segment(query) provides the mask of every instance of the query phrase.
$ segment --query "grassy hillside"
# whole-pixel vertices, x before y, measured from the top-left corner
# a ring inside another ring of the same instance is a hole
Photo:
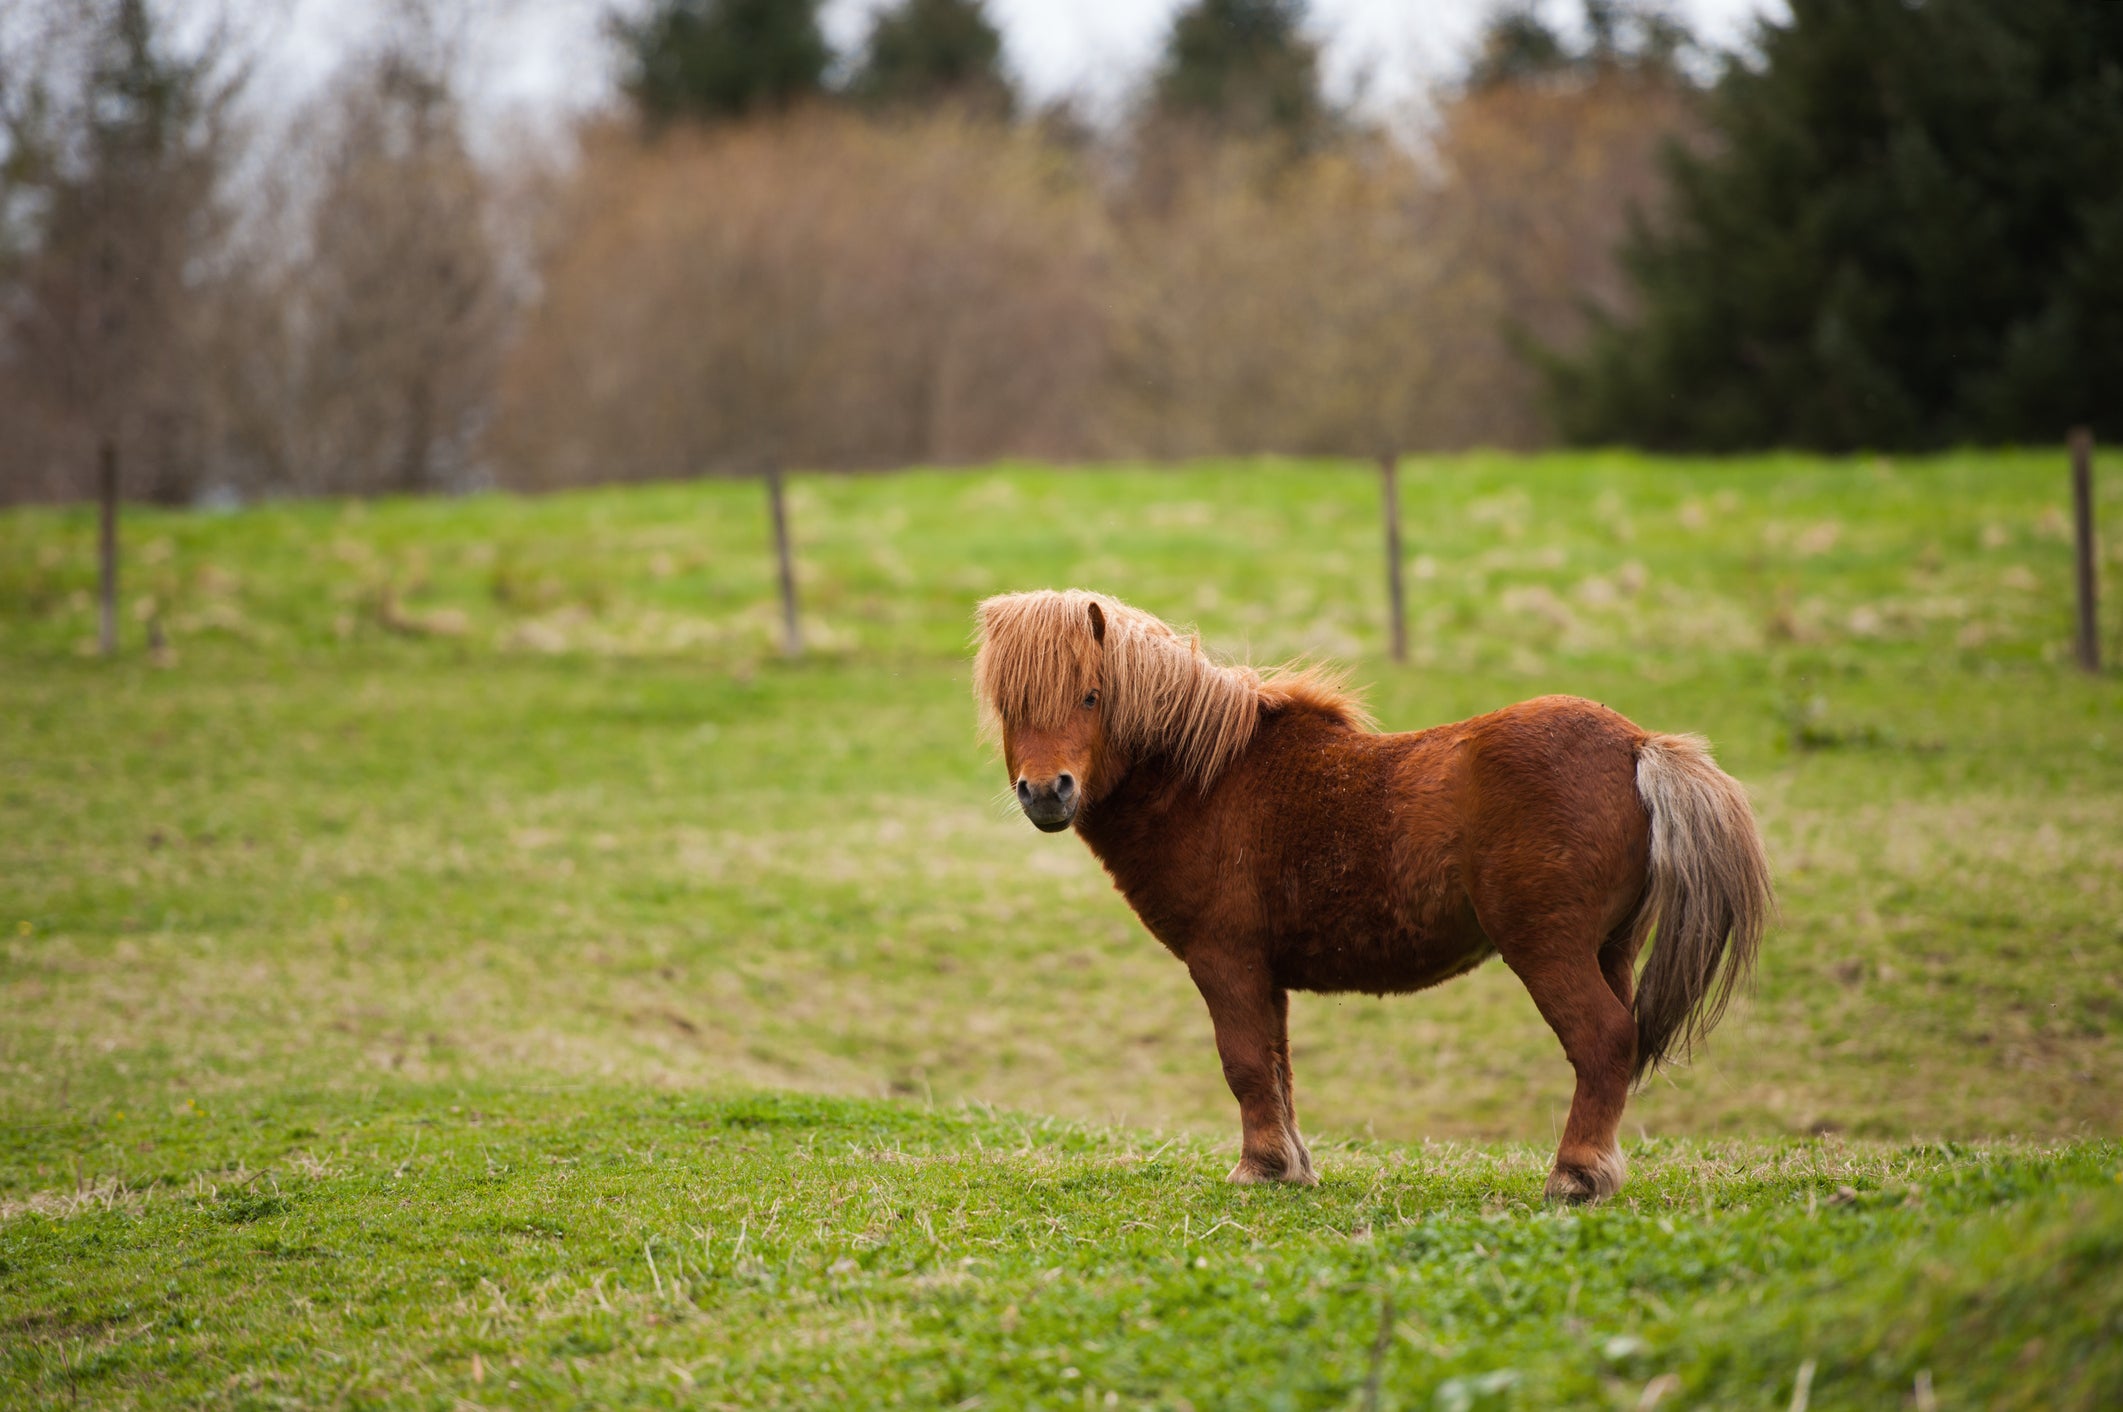
[[[2123,1131],[2123,688],[2072,669],[2064,474],[2052,457],[1685,463],[1591,456],[1423,461],[1405,473],[1414,662],[1384,662],[1375,478],[1360,467],[1281,463],[1061,471],[1030,467],[793,482],[810,656],[778,659],[761,493],[748,484],[128,517],[125,659],[92,660],[93,517],[75,510],[0,515],[0,1254],[9,1397],[83,1396],[542,1401],[644,1394],[743,1404],[838,1387],[877,1401],[1102,1399],[1362,1405],[1375,1366],[1384,1406],[1635,1399],[1668,1372],[1704,1401],[1784,1406],[1808,1357],[1814,1405],[1870,1405],[1929,1366],[1943,1406],[2005,1398],[1977,1376],[2011,1339],[2025,1390],[2069,1402],[2117,1297],[2081,1257],[2122,1233],[2113,1138]],[[1703,1059],[1632,1104],[1634,1186],[1607,1211],[1552,1217],[1530,1207],[1570,1090],[1557,1044],[1500,966],[1415,998],[1299,997],[1292,1022],[1301,1114],[1330,1168],[1320,1195],[1226,1193],[1213,1180],[1236,1135],[1198,998],[1072,839],[1039,837],[998,799],[1002,774],[972,740],[964,645],[972,601],[985,592],[1069,582],[1112,591],[1262,661],[1304,653],[1349,659],[1389,729],[1446,721],[1549,690],[1594,696],[1656,729],[1704,731],[1757,797],[1782,895],[1757,997],[1735,1008]],[[786,1205],[757,1261],[654,1274],[628,1250],[763,1220]],[[493,1225],[552,1201],[564,1238]],[[2087,1311],[2079,1335],[2020,1335],[2058,1306]],[[1224,1219],[1218,1252],[1192,1276],[1193,1233]],[[2106,465],[2106,524],[2123,524],[2123,466]],[[769,1091],[897,1098],[882,1105],[749,1096]],[[553,1186],[571,1170],[610,1165],[609,1183]]]

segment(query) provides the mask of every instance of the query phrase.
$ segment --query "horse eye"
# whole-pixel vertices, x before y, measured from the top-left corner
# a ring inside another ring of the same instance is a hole
[[[1099,692],[1094,689],[1086,694],[1081,703],[1084,709],[1094,708],[1099,702]]]

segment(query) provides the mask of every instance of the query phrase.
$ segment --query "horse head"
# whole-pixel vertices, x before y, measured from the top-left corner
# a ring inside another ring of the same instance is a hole
[[[1099,773],[1107,751],[1106,716],[1096,653],[1105,637],[1105,616],[1096,600],[1084,604],[1080,629],[1087,634],[1094,651],[1058,653],[1051,665],[1060,669],[1052,680],[1041,683],[1043,701],[1011,710],[998,705],[1002,751],[1017,802],[1028,819],[1043,832],[1058,832],[1072,825]]]
[[[1251,739],[1264,704],[1283,705],[1302,698],[1346,719],[1357,719],[1362,710],[1320,673],[1287,673],[1267,682],[1250,666],[1218,664],[1203,651],[1198,636],[1180,634],[1153,616],[1107,596],[1074,589],[1009,593],[980,603],[974,682],[985,733],[1000,745],[1016,799],[1028,818],[1043,831],[1060,832],[1139,764],[1155,759],[1202,791]]]

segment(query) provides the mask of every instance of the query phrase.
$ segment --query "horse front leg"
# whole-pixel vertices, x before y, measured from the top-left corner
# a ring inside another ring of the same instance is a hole
[[[1318,1181],[1309,1153],[1298,1132],[1287,1033],[1288,992],[1274,985],[1259,962],[1219,956],[1190,962],[1190,972],[1209,1009],[1224,1076],[1241,1109],[1242,1154],[1227,1180],[1243,1184],[1280,1180],[1313,1185]]]

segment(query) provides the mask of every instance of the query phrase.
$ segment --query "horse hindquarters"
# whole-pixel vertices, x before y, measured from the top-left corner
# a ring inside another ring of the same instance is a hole
[[[1476,904],[1504,960],[1519,975],[1577,1071],[1576,1092],[1546,1191],[1550,1199],[1583,1200],[1610,1195],[1626,1172],[1615,1134],[1631,1084],[1660,1060],[1706,1033],[1750,964],[1771,907],[1766,859],[1743,788],[1715,766],[1700,738],[1637,734],[1620,756],[1606,745],[1577,753],[1568,793],[1535,790],[1514,800],[1516,835],[1490,847]],[[1632,977],[1637,951],[1657,931],[1640,989]]]
[[[1580,1201],[1611,1195],[1626,1175],[1617,1135],[1635,1064],[1637,1029],[1627,995],[1633,957],[1628,924],[1645,889],[1650,822],[1635,785],[1635,749],[1644,734],[1618,714],[1573,698],[1545,698],[1478,719],[1465,738],[1462,864],[1469,894],[1483,929],[1557,1036],[1577,1077],[1573,1099],[1547,1188],[1549,1199]]]

